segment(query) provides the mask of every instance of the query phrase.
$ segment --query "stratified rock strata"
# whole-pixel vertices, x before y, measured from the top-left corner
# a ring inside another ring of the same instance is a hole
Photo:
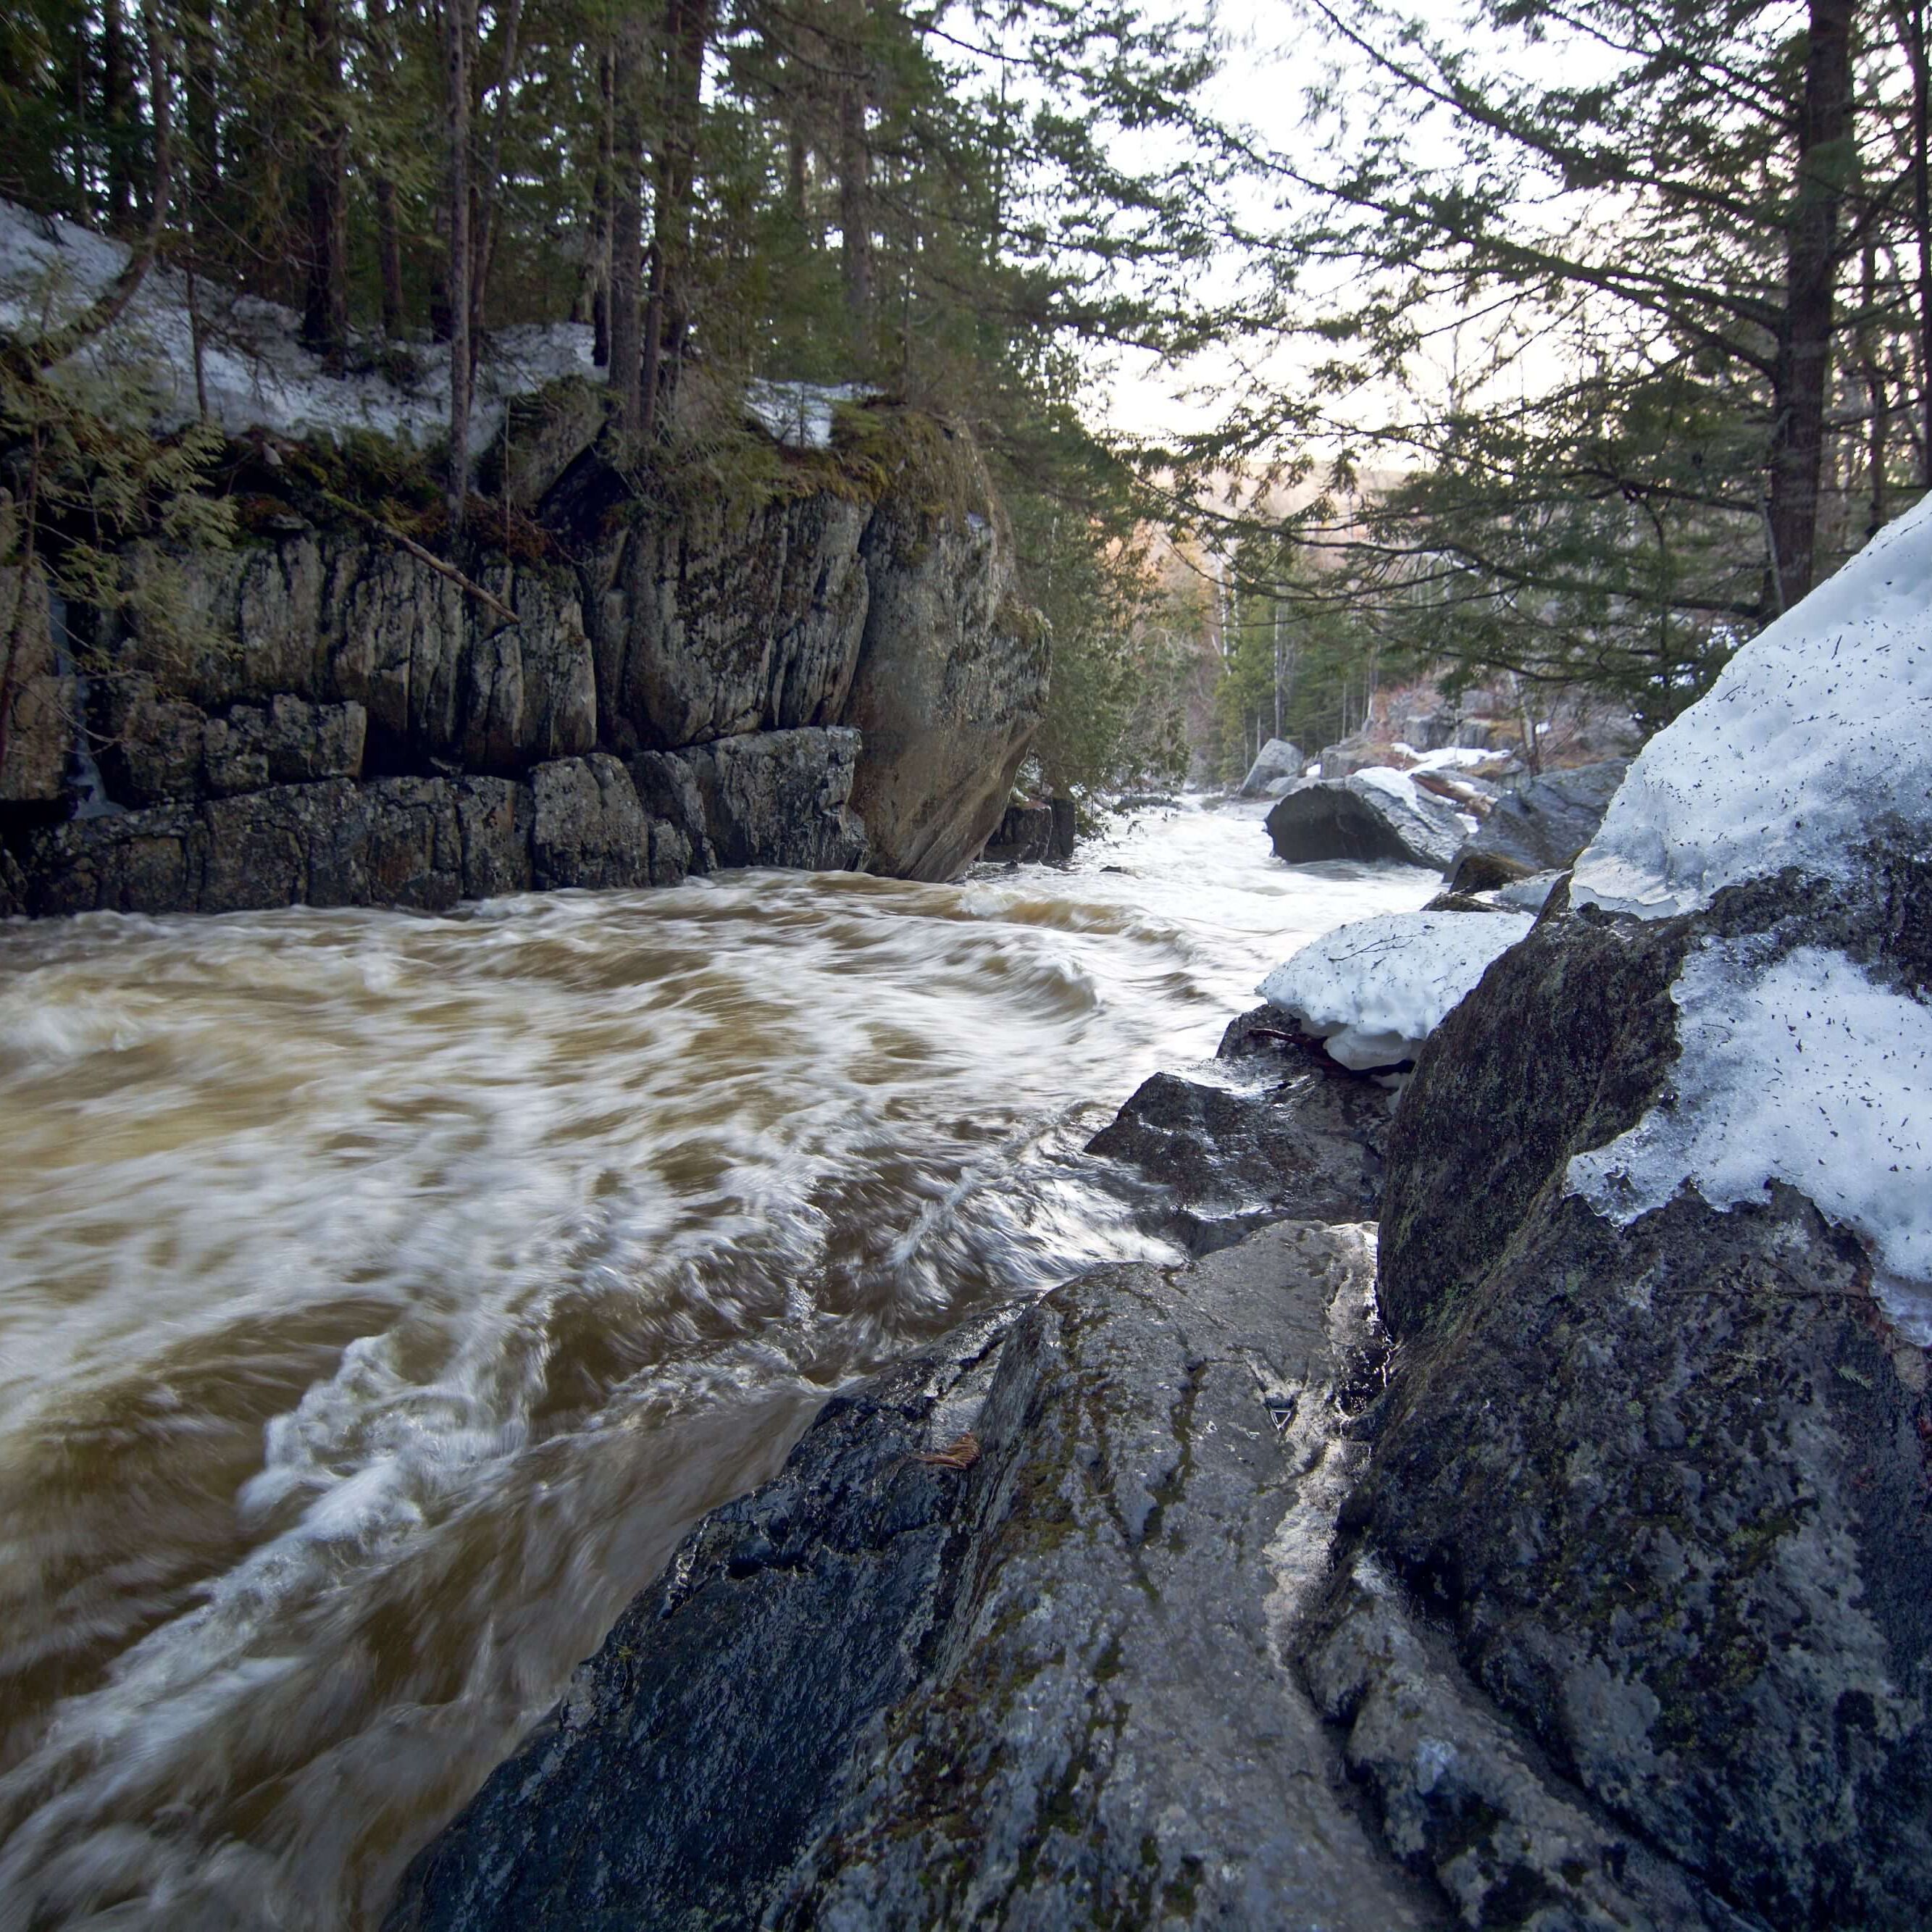
[[[1016,600],[1011,541],[979,456],[966,438],[910,410],[866,410],[854,450],[771,483],[636,502],[601,454],[602,413],[563,385],[556,436],[533,423],[514,482],[521,508],[556,526],[545,562],[488,558],[470,566],[489,602],[376,532],[303,527],[225,553],[170,559],[136,546],[124,560],[128,578],[168,586],[92,628],[92,700],[57,670],[43,579],[0,578],[0,614],[16,638],[0,749],[0,820],[13,900],[31,910],[214,910],[301,902],[440,906],[481,890],[663,884],[717,865],[856,868],[943,879],[969,864],[994,827],[1045,700],[1047,651],[1040,623]],[[524,846],[466,860],[398,817],[467,799],[483,778],[507,783]],[[106,788],[108,814],[64,822],[65,772],[83,710]],[[338,857],[323,823],[345,808],[335,782],[350,783],[379,856]]]

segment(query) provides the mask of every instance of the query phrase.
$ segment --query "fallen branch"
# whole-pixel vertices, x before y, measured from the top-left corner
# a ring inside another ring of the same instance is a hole
[[[355,518],[399,545],[412,556],[454,584],[511,625],[520,624],[518,613],[446,560],[440,558],[378,515],[327,489],[318,487],[316,494],[331,507]]]

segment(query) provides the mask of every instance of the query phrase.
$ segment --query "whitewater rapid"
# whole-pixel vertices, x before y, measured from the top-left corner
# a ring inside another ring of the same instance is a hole
[[[696,1516],[769,1475],[825,1397],[985,1305],[1147,1247],[1078,1150],[1148,1072],[1205,1055],[1266,969],[1340,920],[1421,904],[1439,882],[1403,868],[1280,866],[1252,808],[1144,812],[1061,872],[1035,867],[929,886],[844,874],[737,873],[656,892],[518,897],[441,916],[302,910],[196,920],[99,915],[0,930],[0,1928],[337,1928],[374,1924],[403,1863],[536,1718]]]

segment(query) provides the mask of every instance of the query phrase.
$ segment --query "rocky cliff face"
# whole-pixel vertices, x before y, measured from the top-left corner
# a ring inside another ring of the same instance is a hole
[[[1045,642],[1014,596],[1010,545],[976,452],[928,418],[868,410],[864,460],[670,504],[625,504],[597,446],[602,412],[563,412],[510,478],[535,516],[573,526],[542,563],[496,556],[472,567],[488,602],[376,531],[299,527],[218,556],[173,560],[183,604],[158,622],[133,614],[94,639],[87,721],[112,812],[61,822],[80,692],[56,670],[41,581],[0,585],[0,602],[28,601],[7,691],[0,808],[22,910],[218,910],[295,902],[440,906],[484,890],[666,882],[712,864],[854,867],[939,878],[969,862],[994,826],[1045,698]]]

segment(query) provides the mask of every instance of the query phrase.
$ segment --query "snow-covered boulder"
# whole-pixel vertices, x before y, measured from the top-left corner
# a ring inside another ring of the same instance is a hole
[[[1548,912],[1444,1021],[1421,1050],[1388,1138],[1378,1291],[1382,1314],[1403,1347],[1403,1387],[1348,1515],[1358,1540],[1330,1600],[1328,1649],[1366,1657],[1391,1582],[1440,1608],[1460,1670],[1546,1752],[1563,1791],[1663,1853],[1722,1909],[1640,1922],[1916,1928],[1932,1922],[1932,499],[1738,653],[1711,694],[1644,748],[1575,871],[1569,910]],[[1360,1757],[1380,1803],[1416,1802],[1418,1832],[1456,1828],[1450,1800],[1408,1784],[1364,1743]],[[1445,1708],[1460,1690],[1390,1684],[1409,1708]],[[1356,1684],[1348,1709],[1381,1708]]]
[[[1309,780],[1292,788],[1270,812],[1266,824],[1276,856],[1292,865],[1339,860],[1366,862],[1386,860],[1440,869],[1449,864],[1473,826],[1447,802],[1420,790],[1406,773],[1387,767],[1374,767],[1342,780]]]
[[[1271,737],[1262,747],[1238,789],[1238,796],[1248,798],[1277,795],[1300,777],[1305,761],[1302,752],[1288,741]]]
[[[1382,915],[1342,926],[1315,940],[1266,976],[1258,990],[1270,1005],[1293,1018],[1304,1033],[1322,1041],[1329,1055],[1351,1070],[1390,1070],[1413,1060],[1424,1040],[1474,986],[1492,961],[1528,932],[1532,922],[1527,914],[1512,911],[1490,913],[1422,912]]]

